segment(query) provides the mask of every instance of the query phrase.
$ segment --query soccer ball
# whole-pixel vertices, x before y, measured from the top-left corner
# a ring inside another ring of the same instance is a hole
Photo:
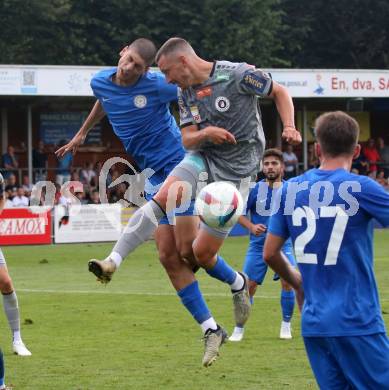
[[[241,194],[235,187],[235,186],[227,182],[214,182],[204,187],[197,196],[195,203],[195,211],[196,213],[204,223],[213,228],[231,228],[237,221],[243,212],[243,200]]]

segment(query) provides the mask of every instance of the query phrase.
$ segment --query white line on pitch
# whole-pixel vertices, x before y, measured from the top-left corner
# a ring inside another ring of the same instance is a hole
[[[20,288],[15,290],[18,292],[34,293],[61,294],[98,294],[125,295],[148,296],[177,296],[176,294],[172,293],[145,292],[123,291],[84,290],[64,290],[42,289],[26,289]],[[202,295],[206,297],[230,297],[232,294],[224,293],[203,293]],[[255,298],[273,299],[277,299],[280,297],[278,296],[256,295]]]

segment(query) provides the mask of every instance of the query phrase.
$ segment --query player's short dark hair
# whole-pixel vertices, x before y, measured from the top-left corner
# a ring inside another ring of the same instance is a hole
[[[161,46],[156,55],[156,62],[158,62],[161,56],[164,55],[168,55],[176,51],[190,50],[193,51],[193,49],[191,45],[185,39],[178,37],[174,37],[169,39]]]
[[[315,132],[317,140],[321,147],[323,153],[334,158],[341,155],[352,155],[358,142],[359,132],[359,126],[356,120],[344,112],[340,111],[336,111],[334,112],[330,112],[323,114],[316,119],[315,126]]]
[[[135,50],[143,60],[147,66],[151,66],[154,62],[156,53],[156,48],[154,44],[151,40],[144,38],[139,38],[132,42],[129,46],[129,48],[131,48]]]
[[[267,157],[274,157],[278,159],[282,164],[284,164],[284,160],[282,152],[278,149],[274,148],[270,148],[266,150],[265,151],[263,157],[264,160]]]

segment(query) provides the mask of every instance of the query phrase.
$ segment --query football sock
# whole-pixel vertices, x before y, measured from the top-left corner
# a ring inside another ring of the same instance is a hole
[[[119,268],[121,264],[123,259],[121,255],[117,252],[112,251],[109,257],[115,264],[117,269],[118,268]]]
[[[0,349],[0,389],[4,389],[5,387],[4,383],[5,371],[3,355],[2,351]]]
[[[158,225],[158,223],[165,215],[165,213],[159,205],[153,200],[151,200],[137,210],[130,219],[124,231],[111,252],[117,252],[121,257],[123,259],[130,253],[134,251],[138,246],[149,239],[154,232]]]
[[[281,293],[281,300],[280,300],[282,312],[283,321],[286,322],[290,322],[293,314],[295,302],[295,294],[293,290],[289,291],[282,290]]]
[[[243,288],[244,284],[244,280],[242,276],[231,268],[225,261],[222,257],[218,255],[217,260],[213,268],[205,270],[210,276],[230,285],[232,290],[239,290]]]
[[[3,294],[3,304],[5,313],[10,327],[14,337],[18,337],[19,339],[13,341],[20,341],[20,317],[17,297],[15,291],[11,293],[7,294]]]
[[[208,329],[217,330],[218,328],[218,326],[216,322],[213,317],[210,317],[210,318],[200,324],[201,327],[204,334]]]
[[[253,305],[254,301],[254,296],[250,296],[250,304]]]
[[[214,329],[216,329],[217,325],[213,319],[205,301],[200,291],[198,281],[194,281],[194,282],[185,287],[177,292],[177,293],[180,298],[182,303],[191,314],[194,318],[202,327],[205,322],[207,327],[204,331],[213,326],[216,326]]]

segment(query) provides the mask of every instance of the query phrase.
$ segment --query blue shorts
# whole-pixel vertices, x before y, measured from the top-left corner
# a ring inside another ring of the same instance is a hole
[[[378,334],[359,336],[337,337],[304,337],[304,341],[310,364],[315,376],[320,389],[331,390],[346,390],[350,389],[367,390],[389,390],[389,341],[385,333]]]
[[[176,160],[178,161],[173,161],[165,166],[164,168],[156,172],[149,178],[148,177],[148,182],[145,186],[145,198],[148,202],[156,194],[161,186],[168,176],[171,171],[181,160]],[[192,216],[194,212],[194,200],[191,204],[186,207],[182,207],[181,209],[185,209],[185,211],[179,211],[175,212],[173,216],[165,216],[160,220],[159,225],[174,225],[174,216]]]
[[[263,246],[251,241],[249,245],[244,264],[243,268],[243,272],[247,275],[249,279],[255,282],[260,285],[262,284],[266,274],[268,266],[263,259]],[[291,248],[287,248],[283,250],[291,265],[296,266],[296,262]],[[274,274],[273,280],[278,280],[280,279],[278,275]]]

